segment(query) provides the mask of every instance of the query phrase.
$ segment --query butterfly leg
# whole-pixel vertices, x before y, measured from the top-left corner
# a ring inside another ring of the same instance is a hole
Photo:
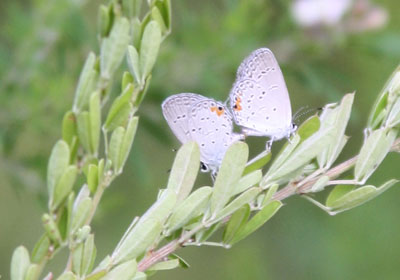
[[[266,143],[266,149],[267,151],[271,151],[272,145],[272,144],[274,141],[275,140],[274,137],[271,137],[270,140],[269,139]]]

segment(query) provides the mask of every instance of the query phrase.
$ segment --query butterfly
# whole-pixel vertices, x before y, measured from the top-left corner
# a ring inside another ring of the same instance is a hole
[[[201,95],[192,93],[181,93],[168,97],[162,104],[162,112],[170,128],[181,143],[185,143],[189,141],[196,141],[200,149],[201,171],[206,172],[211,171],[214,177],[218,170],[226,151],[232,143],[243,139],[242,135],[233,132],[233,122],[232,117],[224,104],[213,99],[205,97]]]
[[[267,149],[271,148],[272,142],[284,138],[289,138],[295,131],[297,127],[293,124],[292,119],[291,105],[288,92],[284,78],[278,63],[272,52],[266,48],[261,48],[252,52],[248,57],[244,59],[238,69],[235,81],[229,95],[229,101],[230,107],[235,123],[242,127],[242,132],[247,136],[268,136],[270,139],[267,143]]]

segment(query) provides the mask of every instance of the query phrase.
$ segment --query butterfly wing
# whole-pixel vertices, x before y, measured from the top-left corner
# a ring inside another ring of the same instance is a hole
[[[236,80],[230,94],[230,104],[236,123],[241,126],[245,127],[248,135],[268,136],[277,139],[287,136],[292,127],[291,123],[292,119],[291,106],[288,91],[280,68],[272,52],[268,48],[263,48],[255,51],[242,62],[238,69]]]
[[[193,105],[190,111],[189,118],[189,123],[191,139],[195,141],[199,144],[201,156],[201,161],[208,165],[212,170],[216,171],[221,163],[224,155],[228,147],[234,142],[242,138],[240,134],[233,133],[233,125],[232,118],[226,108],[223,104],[212,99],[205,99],[193,104]]]
[[[165,119],[173,132],[180,142],[184,143],[192,139],[189,132],[189,126],[188,122],[189,118],[189,111],[193,104],[194,104],[206,98],[204,96],[192,93],[182,93],[168,97],[162,104],[162,111]]]

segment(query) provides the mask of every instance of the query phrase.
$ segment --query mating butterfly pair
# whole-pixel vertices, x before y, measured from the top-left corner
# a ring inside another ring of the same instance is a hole
[[[272,142],[290,136],[295,130],[292,120],[291,106],[288,91],[280,68],[272,52],[266,48],[261,48],[251,53],[241,64],[238,69],[235,82],[229,96],[229,109],[221,102],[193,93],[182,93],[171,96],[164,101],[162,105],[163,114],[169,126],[180,142],[184,143],[191,140],[197,142],[200,148],[202,171],[211,170],[215,175],[220,165],[223,157],[228,147],[235,141],[243,140],[245,136],[266,136],[270,138],[267,144],[267,148],[271,147]],[[242,134],[233,132],[233,119],[241,128]]]

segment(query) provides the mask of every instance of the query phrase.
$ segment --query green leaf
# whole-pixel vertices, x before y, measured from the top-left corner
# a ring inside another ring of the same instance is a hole
[[[67,167],[64,173],[59,180],[56,186],[54,191],[54,195],[50,200],[50,209],[55,210],[67,197],[72,190],[78,173],[77,167],[72,165],[68,167]]]
[[[311,192],[318,192],[323,190],[328,183],[330,179],[328,176],[321,176],[315,183],[312,187],[311,190]]]
[[[75,114],[71,111],[68,111],[64,116],[63,120],[62,129],[62,137],[65,142],[69,145],[71,146],[72,141],[75,135],[76,137],[77,135],[77,122]]]
[[[108,132],[113,130],[119,126],[125,126],[129,118],[129,116],[133,111],[133,107],[130,101],[132,97],[134,90],[134,86],[131,84],[128,85],[120,95],[114,101],[110,109],[103,127],[104,130]]]
[[[136,48],[134,49],[139,50],[143,31],[142,28],[142,24],[139,19],[140,18],[135,18],[131,19],[132,40],[132,45]]]
[[[134,80],[133,76],[128,71],[124,71],[121,83],[121,87],[124,92],[128,87],[133,86]]]
[[[179,261],[179,266],[185,269],[190,267],[189,263],[186,261],[181,257],[175,254],[170,254],[169,258],[172,259],[178,259]]]
[[[139,222],[140,223],[146,220],[147,219],[154,219],[158,220],[162,225],[170,214],[171,214],[172,210],[175,206],[177,201],[177,197],[175,192],[167,189],[162,192],[160,196],[157,200],[145,213],[141,218]]]
[[[138,271],[140,272],[137,272],[132,280],[145,280],[147,279],[147,275],[145,273]]]
[[[291,179],[288,175],[291,174],[297,174],[295,171],[302,168],[306,165],[322,151],[332,140],[332,131],[331,127],[326,129],[321,129],[316,133],[311,136],[299,144],[296,148],[279,167],[272,171],[271,172],[272,166],[263,179],[261,185],[264,186],[270,183],[275,182],[279,183],[281,182],[285,182]]]
[[[108,6],[108,7],[104,5],[100,5],[98,15],[98,22],[97,22],[99,33],[101,37],[106,37],[108,36],[112,26],[113,22],[113,16],[112,5]]]
[[[169,178],[168,182],[167,189],[173,190],[177,195],[178,201],[179,202],[183,200],[188,196],[192,189],[197,176],[199,170],[200,160],[200,152],[197,143],[193,142],[187,142],[180,148],[175,158]]]
[[[325,203],[327,207],[331,207],[335,201],[339,199],[339,198],[352,191],[355,187],[355,185],[337,185],[329,194]]]
[[[238,231],[240,231],[247,221],[250,215],[250,205],[246,204],[232,215],[224,231],[223,236],[223,240],[224,244],[230,244],[230,243]]]
[[[259,193],[261,192],[261,188],[257,187],[253,187],[244,192],[227,205],[226,207],[216,213],[215,218],[211,220],[213,223],[217,221],[219,221],[228,216],[236,211],[240,208],[254,200]]]
[[[212,217],[224,207],[234,193],[234,188],[237,183],[241,177],[245,167],[248,157],[248,146],[243,142],[236,142],[229,147],[225,155],[223,160],[214,185],[214,190],[211,199],[211,204],[210,208]]]
[[[389,114],[386,121],[386,126],[389,127],[393,127],[397,126],[400,122],[400,98],[398,98],[390,110]]]
[[[86,60],[85,64],[81,72],[75,94],[73,109],[74,112],[79,112],[86,107],[89,102],[90,95],[94,89],[97,76],[97,71],[95,70],[96,58],[95,54],[91,52],[88,56]]]
[[[265,206],[265,207],[251,218],[247,224],[243,227],[241,231],[237,233],[231,242],[231,244],[234,244],[248,236],[259,228],[265,223],[273,216],[274,216],[283,204],[279,201],[273,201]]]
[[[128,16],[128,18],[136,18],[139,16],[140,16],[142,0],[123,0],[122,3],[123,8],[122,9]]]
[[[93,164],[89,164],[89,168],[87,177],[87,181],[88,187],[92,194],[95,193],[99,182],[98,179],[99,175],[98,173],[98,169],[97,165]]]
[[[268,190],[261,204],[263,207],[269,203],[270,203],[274,195],[277,191],[279,187],[279,185],[278,184],[274,184],[270,186],[269,186]]]
[[[83,247],[84,247],[83,243],[78,243],[74,248],[72,252],[72,271],[78,275],[81,275],[81,266],[83,257],[82,255],[83,251]]]
[[[97,252],[94,242],[94,235],[92,234],[91,233],[85,241],[82,253],[81,271],[81,275],[87,275],[92,269],[95,260],[96,254],[96,250]]]
[[[74,209],[71,224],[71,233],[75,232],[78,228],[82,227],[85,222],[89,216],[92,206],[92,200],[89,196],[81,200]]]
[[[135,47],[131,45],[129,45],[127,51],[127,59],[128,65],[130,72],[133,76],[135,80],[138,85],[142,85],[141,72],[139,62],[139,55]]]
[[[120,171],[119,160],[121,156],[121,146],[125,133],[125,129],[122,127],[117,127],[113,132],[111,136],[108,157],[111,161],[114,169],[114,172],[118,174]]]
[[[154,219],[146,219],[139,223],[138,223],[126,237],[126,238],[117,249],[113,253],[112,258],[115,264],[117,264],[130,259],[133,259],[143,254],[155,241],[158,237],[162,230],[162,226],[158,220]]]
[[[49,161],[47,171],[47,185],[48,189],[49,197],[53,197],[54,189],[58,182],[61,177],[65,171],[69,164],[70,158],[70,151],[67,143],[63,140],[59,140],[55,145],[52,150]]]
[[[335,141],[331,141],[330,143],[318,157],[318,162],[321,167],[325,168],[329,168],[335,161],[339,155],[343,148],[347,142],[348,137],[345,136],[345,132],[350,116],[353,102],[354,98],[354,93],[352,94],[346,94],[343,98],[340,105],[337,107],[332,109],[330,108],[325,108],[321,116],[322,125],[324,129],[328,129],[330,127],[334,127],[333,135],[333,139],[337,139]]]
[[[35,263],[31,264],[30,264],[26,271],[24,280],[34,280],[38,279],[40,274],[41,270],[38,264],[33,264]]]
[[[46,213],[47,214],[43,214],[42,218],[42,222],[45,230],[50,240],[57,244],[61,243],[62,239],[58,228],[55,222],[51,217],[50,215]]]
[[[380,164],[386,156],[390,149],[397,135],[396,131],[389,129],[380,129],[372,132],[365,141],[362,147],[355,165],[354,172],[355,179],[362,184],[364,183]]]
[[[169,31],[171,28],[171,4],[170,0],[164,0],[162,1],[158,1],[157,0],[156,5],[159,9],[164,19],[165,24]]]
[[[118,17],[115,21],[108,37],[103,39],[101,46],[100,55],[100,60],[101,76],[105,79],[109,80],[122,61],[124,55],[130,39],[129,32],[130,25],[128,20],[123,17]]]
[[[82,112],[77,115],[78,135],[80,141],[83,147],[87,152],[91,153],[91,148],[90,127],[90,117],[89,112],[85,111],[83,112]]]
[[[43,234],[42,236],[35,245],[32,252],[32,262],[34,263],[38,263],[42,261],[43,259],[48,253],[50,245],[50,241],[46,234]]]
[[[91,146],[90,144],[92,154],[97,155],[99,144],[100,139],[101,117],[101,113],[100,96],[99,92],[94,92],[91,97],[90,100],[89,108],[90,128],[90,138]]]
[[[246,175],[239,179],[239,180],[234,188],[233,195],[235,195],[241,193],[251,187],[254,186],[259,183],[262,177],[262,173],[261,170],[256,170]]]
[[[76,280],[78,279],[75,274],[74,274],[70,271],[66,271],[68,272],[65,272],[56,279],[59,280]]]
[[[152,266],[147,270],[151,271],[168,270],[170,270],[178,267],[180,263],[178,259],[170,259],[172,260],[162,261],[164,262],[159,262]]]
[[[331,216],[358,206],[376,197],[392,186],[399,181],[392,179],[387,182],[378,188],[370,185],[361,187],[347,192],[341,196],[336,196],[336,199],[328,197],[327,205],[329,208]]]
[[[155,5],[151,10],[151,16],[152,20],[156,21],[161,29],[162,33],[166,33],[168,30],[168,29],[164,20],[163,16],[162,16],[160,11]]]
[[[129,120],[129,121],[125,132],[122,139],[121,144],[118,163],[118,169],[122,171],[122,167],[123,168],[128,157],[133,143],[134,137],[135,136],[138,124],[138,117],[134,117]]]
[[[24,280],[25,275],[28,268],[30,264],[29,254],[26,248],[22,246],[19,246],[19,247],[15,249],[12,256],[11,265],[11,280]]]
[[[314,115],[304,122],[299,128],[297,132],[301,139],[301,141],[303,141],[310,137],[312,135],[319,130],[320,126],[320,121],[318,116]]]
[[[140,67],[141,81],[144,81],[151,72],[156,60],[161,42],[161,31],[159,26],[156,21],[152,20],[146,26],[144,30],[143,35],[141,42],[140,50],[139,63]]]
[[[182,227],[186,224],[193,218],[203,212],[209,201],[210,197],[212,193],[212,187],[201,187],[188,196],[182,203],[178,205],[171,215],[168,221],[167,228],[170,233]]]
[[[243,175],[246,175],[256,170],[261,169],[270,161],[271,157],[271,153],[269,150],[265,150],[257,156],[251,160],[246,164],[246,167],[243,173]]]

